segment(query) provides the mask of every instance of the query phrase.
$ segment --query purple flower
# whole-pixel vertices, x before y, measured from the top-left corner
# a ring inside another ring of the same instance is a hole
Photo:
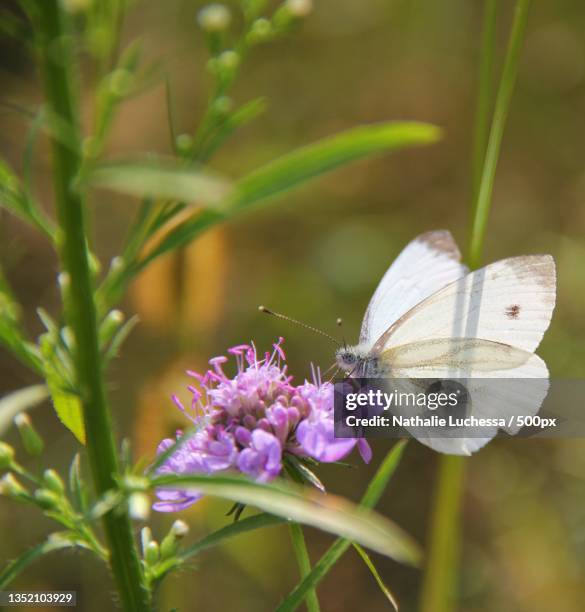
[[[282,447],[280,442],[276,436],[268,432],[261,429],[256,429],[251,434],[251,439],[248,447],[243,449],[240,453],[238,459],[238,467],[242,472],[251,476],[260,482],[267,482],[277,476],[282,471]]]
[[[348,455],[357,443],[362,457],[368,462],[372,453],[365,440],[335,438],[333,415],[333,384],[321,382],[317,372],[313,381],[295,387],[288,373],[281,338],[273,347],[273,351],[259,360],[254,346],[240,345],[227,350],[236,359],[237,373],[231,378],[222,370],[229,358],[222,356],[210,360],[211,369],[204,374],[188,372],[196,381],[196,385],[188,387],[193,396],[189,411],[173,396],[174,403],[197,427],[197,432],[184,439],[182,432],[177,432],[177,440],[184,441],[157,471],[161,474],[209,474],[229,470],[241,471],[259,482],[268,482],[281,474],[283,456],[287,453],[303,458],[309,457],[324,462],[337,461]],[[195,489],[159,489],[154,509],[164,512],[182,510],[197,501],[203,495]],[[175,441],[166,438],[158,447],[158,455],[168,449]]]

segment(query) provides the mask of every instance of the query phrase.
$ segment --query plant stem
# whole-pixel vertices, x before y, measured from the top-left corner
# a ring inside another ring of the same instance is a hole
[[[310,560],[301,526],[297,523],[290,523],[289,526],[293,546],[297,560],[301,582],[311,571]],[[308,612],[319,612],[320,609],[316,591],[313,587],[306,593],[306,600]]]
[[[484,240],[491,203],[496,169],[506,120],[518,70],[518,62],[526,24],[530,0],[518,0],[495,105],[485,157],[483,148],[485,141],[484,132],[490,105],[489,97],[491,90],[490,75],[493,64],[496,3],[492,0],[486,0],[482,53],[493,57],[483,57],[481,63],[480,93],[478,99],[474,168],[483,167],[478,187],[474,186],[474,211],[468,259],[468,263],[473,270],[480,266]],[[421,612],[448,612],[454,609],[461,528],[460,521],[466,458],[458,456],[441,456],[434,506],[432,512],[429,551],[423,584],[421,606]]]
[[[468,262],[471,268],[475,268],[479,266],[481,259],[484,240],[492,197],[495,174],[506,120],[518,70],[519,57],[525,30],[530,0],[518,0],[516,8],[501,79],[496,100],[489,138],[480,183],[471,235]]]
[[[36,4],[36,15],[39,19],[40,47],[44,71],[47,102],[52,113],[70,127],[76,146],[52,139],[54,186],[59,226],[58,241],[63,268],[70,276],[70,301],[66,309],[66,317],[74,333],[76,344],[76,380],[82,403],[87,441],[87,448],[96,494],[101,495],[116,487],[116,478],[119,471],[110,415],[107,407],[99,348],[94,290],[89,267],[84,214],[84,198],[74,183],[81,165],[81,140],[77,117],[77,109],[73,76],[73,55],[71,45],[71,33],[68,27],[68,15],[60,9],[59,0],[44,0]],[[109,547],[111,569],[116,580],[124,610],[142,612],[150,609],[130,520],[125,510],[104,514],[103,521]]]
[[[485,0],[483,19],[484,26],[483,28],[480,58],[479,77],[473,148],[472,185],[472,212],[474,216],[481,180],[486,147],[489,131],[489,121],[492,102],[494,61],[496,38],[496,20],[498,0]]]
[[[422,591],[421,612],[447,612],[454,609],[454,601],[457,584],[457,572],[461,523],[461,506],[465,468],[465,458],[459,456],[441,455],[439,465],[439,471],[435,494],[435,499],[431,514],[429,551],[426,562]]]

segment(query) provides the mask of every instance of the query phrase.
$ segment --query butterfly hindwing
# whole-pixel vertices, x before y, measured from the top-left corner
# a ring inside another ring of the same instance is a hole
[[[419,428],[412,432],[420,442],[440,452],[466,455],[476,451],[493,437],[501,429],[514,436],[520,429],[518,417],[537,414],[547,394],[549,386],[547,367],[543,360],[535,354],[500,343],[470,338],[447,338],[449,339],[424,341],[394,348],[383,353],[379,358],[388,363],[394,386],[400,389],[411,388],[420,391],[428,387],[429,381],[454,381],[463,386],[468,394],[468,403],[464,416],[472,416],[481,419],[501,420],[506,425],[480,428],[462,427],[456,430],[457,437],[443,434],[440,438],[433,437],[433,429],[426,430]],[[426,408],[398,407],[395,412],[406,417],[416,416],[427,417],[433,413]]]

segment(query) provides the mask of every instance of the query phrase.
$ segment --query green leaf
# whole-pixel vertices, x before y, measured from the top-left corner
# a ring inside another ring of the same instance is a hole
[[[321,140],[292,152],[260,168],[236,182],[230,198],[220,207],[220,211],[207,209],[173,229],[133,271],[138,272],[150,261],[168,251],[185,245],[210,227],[231,217],[255,204],[286,192],[305,183],[309,180],[346,164],[369,156],[398,150],[404,148],[432,143],[438,140],[441,134],[440,128],[427,124],[414,122],[386,122],[354,128]]]
[[[293,455],[287,454],[284,458],[284,462],[285,468],[293,480],[302,484],[307,484],[312,486],[325,493],[325,487],[316,474],[306,466],[303,462]]]
[[[323,139],[285,155],[253,172],[238,182],[230,208],[241,208],[285,192],[335,168],[366,157],[414,146],[434,143],[439,139],[441,132],[439,128],[428,124],[413,122],[385,122],[360,126]]]
[[[0,574],[0,589],[4,589],[25,569],[33,562],[46,554],[56,550],[73,546],[73,544],[60,538],[48,539],[48,540],[31,548],[15,559],[9,562],[5,569]]]
[[[38,373],[42,373],[41,361],[36,349],[32,344],[27,341],[22,330],[20,322],[20,306],[16,301],[4,276],[0,269],[0,343],[8,349],[23,363]]]
[[[47,381],[51,392],[51,396],[54,408],[60,420],[74,435],[81,444],[85,445],[86,439],[81,403],[78,397],[72,394],[62,391]]]
[[[20,180],[8,165],[4,161],[0,159],[0,205],[13,214],[23,220],[31,224],[52,240],[52,234],[53,230],[50,223],[37,203],[32,196],[23,186]],[[39,130],[39,124],[42,119],[35,118],[32,125],[35,132]],[[30,147],[27,141],[25,154],[30,155],[28,151]],[[24,166],[28,176],[29,169],[28,165]],[[28,164],[29,160],[25,157],[24,163]]]
[[[239,476],[173,475],[162,475],[151,480],[152,484],[157,487],[166,486],[184,488],[195,488],[203,493],[258,507],[266,512],[321,529],[360,543],[369,548],[403,563],[415,565],[420,561],[420,549],[413,539],[394,523],[365,508],[360,508],[350,502],[338,497],[283,482],[276,482],[265,484],[254,482]]]
[[[399,607],[396,598],[383,581],[377,569],[366,551],[358,544],[354,543],[353,546],[359,554],[375,579],[380,589],[392,605],[396,612],[398,612]]]
[[[88,493],[87,488],[83,480],[81,470],[81,459],[79,453],[76,453],[69,468],[69,487],[76,509],[83,513],[86,513],[88,509]]]
[[[162,158],[122,162],[100,165],[90,172],[87,180],[94,186],[101,187],[140,197],[182,201],[208,207],[218,207],[230,197],[231,189],[230,181],[218,174],[200,166],[189,166],[178,160]]]
[[[37,405],[47,398],[49,394],[47,387],[43,383],[26,387],[10,393],[0,400],[0,436],[2,436],[10,426],[15,416],[19,413]]]
[[[384,461],[370,482],[360,504],[368,508],[372,508],[376,506],[384,492],[388,484],[399,464],[406,446],[407,440],[401,440],[394,445],[387,455]]]
[[[65,383],[62,376],[56,366],[58,357],[55,350],[54,344],[48,334],[44,334],[40,340],[41,352],[43,359],[44,372],[47,385],[49,389],[54,408],[58,417],[61,421],[74,435],[81,444],[85,445],[85,431],[81,401],[76,395],[68,392],[64,389]]]
[[[296,586],[278,608],[278,612],[292,612],[300,606],[307,595],[325,576],[351,545],[349,540],[340,538],[334,542],[317,563],[313,567],[310,574]],[[400,461],[406,443],[405,439],[394,445],[371,481],[361,501],[361,506],[371,508],[377,504]]]
[[[289,526],[294,551],[299,569],[301,580],[309,574],[311,570],[310,558],[308,552],[302,528],[298,523],[290,523]],[[307,612],[320,612],[320,608],[317,594],[315,589],[311,589],[308,593],[306,598],[307,608]]]

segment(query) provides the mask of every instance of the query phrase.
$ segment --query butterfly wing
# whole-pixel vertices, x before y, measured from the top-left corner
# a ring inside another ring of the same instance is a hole
[[[485,419],[504,419],[507,425],[502,428],[512,436],[519,431],[516,416],[528,416],[537,414],[549,388],[547,367],[543,360],[533,353],[501,343],[471,338],[449,338],[438,340],[429,340],[396,347],[383,352],[379,357],[390,368],[392,379],[402,391],[415,389],[419,392],[427,388],[431,380],[456,380],[464,385],[469,395],[469,401],[467,415]],[[490,427],[457,429],[451,432],[451,436],[433,437],[433,431],[417,429],[410,432],[422,443],[440,452],[467,455],[479,449],[497,434],[498,426]],[[406,417],[418,414],[423,418],[432,415],[426,407],[414,408],[397,406],[394,412]]]
[[[391,325],[377,340],[372,350],[372,354],[379,354],[390,348],[422,341],[450,338],[478,338],[508,345],[530,352],[536,349],[550,323],[556,296],[556,277],[554,261],[550,254],[510,258],[494,263],[454,281],[409,310]]]
[[[426,298],[445,286],[468,273],[468,269],[460,263],[461,255],[449,231],[440,230],[422,234],[406,246],[384,275],[368,305],[360,333],[360,343],[372,344],[396,321],[408,311]]]

